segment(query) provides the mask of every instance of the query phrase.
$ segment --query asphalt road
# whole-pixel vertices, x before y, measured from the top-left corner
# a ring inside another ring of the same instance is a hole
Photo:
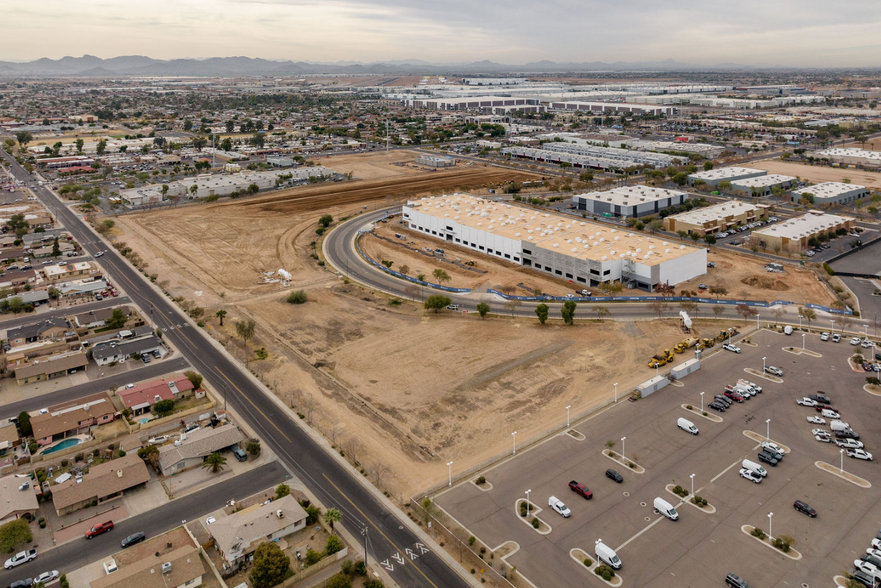
[[[16,580],[33,576],[48,570],[57,570],[64,574],[76,569],[90,561],[98,561],[120,550],[120,541],[129,535],[141,531],[151,538],[187,521],[197,519],[224,506],[231,499],[240,500],[254,493],[255,489],[271,487],[282,483],[289,477],[281,463],[273,462],[255,469],[243,476],[234,476],[194,493],[174,500],[161,507],[115,523],[113,530],[88,541],[84,538],[73,540],[47,551],[45,546],[37,546],[38,556],[36,560],[13,569],[0,571],[0,585],[5,586]]]
[[[100,260],[105,272],[144,311],[152,314],[156,326],[162,329],[163,334],[215,388],[276,454],[285,466],[295,475],[328,507],[338,507],[350,528],[367,527],[370,540],[368,550],[370,557],[385,560],[414,546],[421,539],[401,522],[399,511],[390,511],[358,480],[334,459],[299,426],[291,421],[286,413],[231,360],[213,345],[202,331],[191,327],[177,307],[149,285],[141,275],[112,248]],[[401,587],[465,587],[468,583],[438,556],[429,552],[412,561],[394,565],[393,578]],[[45,187],[34,186],[33,190],[39,199],[65,226],[86,251],[92,254],[107,247],[85,226],[85,222]],[[2,152],[15,178],[32,184],[33,178],[6,153]],[[249,484],[252,491],[266,486]]]
[[[56,309],[48,312],[34,313],[29,313],[22,315],[12,315],[8,318],[4,320],[0,318],[0,329],[8,330],[26,324],[32,323],[51,318],[58,317],[65,317],[101,309],[124,305],[131,300],[127,297],[111,298],[100,301],[60,309]]]

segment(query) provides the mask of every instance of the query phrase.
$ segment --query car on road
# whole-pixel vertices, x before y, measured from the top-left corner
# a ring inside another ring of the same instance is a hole
[[[4,568],[8,570],[33,560],[38,556],[35,548],[30,550],[24,551],[18,553],[6,560]]]
[[[750,588],[748,584],[741,578],[737,575],[732,573],[728,573],[726,577],[726,585],[731,588]]]
[[[835,442],[840,448],[851,449],[863,449],[864,445],[863,443],[854,439],[844,439],[842,440],[836,440]]]
[[[817,402],[816,401],[812,399],[807,397],[804,397],[796,400],[797,404],[800,405],[804,406],[813,407],[817,406]]]
[[[832,340],[834,343],[838,343],[841,339],[841,336],[838,334],[833,334],[832,336]]]
[[[455,304],[451,304],[447,306],[446,309],[453,311],[458,311],[459,309],[459,305]]]
[[[738,347],[734,345],[725,343],[722,346],[723,349],[737,353],[741,353],[741,349]]]
[[[763,451],[758,454],[758,459],[762,462],[766,463],[775,468],[778,465],[779,461],[775,456],[765,451]]]
[[[93,256],[96,258],[98,258],[104,255],[104,253],[103,251],[99,251]]]
[[[121,547],[124,549],[145,540],[145,532],[137,532],[125,538],[121,541]]]
[[[829,333],[825,332],[824,331],[821,335],[821,341],[828,341],[830,336]]]
[[[872,454],[867,452],[863,449],[846,449],[847,456],[853,458],[863,460],[872,461],[873,459]]]
[[[740,476],[751,481],[755,483],[761,483],[763,476],[745,468],[741,468],[739,472]]]
[[[548,501],[548,506],[553,510],[565,518],[571,517],[571,512],[569,508],[561,501],[554,496],[551,496]]]
[[[720,402],[721,401],[715,401],[715,400],[707,404],[708,407],[718,411],[721,412],[725,412],[727,407]]]
[[[586,499],[591,499],[593,495],[592,493],[586,485],[573,480],[574,481],[570,481],[569,486],[570,490],[582,496]]]
[[[9,588],[31,588],[34,584],[33,579],[29,578],[24,578],[26,579],[19,580],[12,583]]]
[[[55,570],[44,572],[34,578],[34,583],[41,583],[46,585],[55,580],[59,578],[59,571]]]
[[[86,539],[90,539],[106,532],[111,531],[114,527],[113,521],[109,521],[95,525],[86,531],[85,535]]]
[[[812,424],[817,424],[822,425],[826,424],[826,420],[824,418],[817,416],[807,416],[807,421]]]
[[[607,469],[605,473],[606,477],[618,483],[622,483],[624,481],[622,476],[616,471],[612,469]]]
[[[783,376],[783,372],[781,369],[774,366],[766,366],[764,369],[765,373],[771,374],[776,376],[781,377]]]
[[[807,397],[820,404],[824,404],[828,405],[831,404],[831,400],[825,395],[821,393],[816,393],[818,394],[810,395]]]
[[[854,337],[850,339],[850,344],[854,346],[859,345],[860,345],[861,341],[862,340],[858,337]]]
[[[824,417],[830,419],[836,419],[840,418],[840,414],[837,412],[833,410],[829,409],[823,409],[820,414]]]

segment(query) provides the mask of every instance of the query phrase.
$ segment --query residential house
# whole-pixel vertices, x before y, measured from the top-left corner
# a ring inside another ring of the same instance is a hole
[[[19,298],[22,302],[23,305],[30,304],[36,307],[43,304],[47,304],[49,301],[49,292],[45,289],[38,290],[34,290],[21,292],[17,294],[12,294],[4,299],[8,301],[14,298]]]
[[[160,379],[138,385],[132,388],[116,391],[124,404],[135,416],[150,410],[153,404],[162,400],[179,400],[193,395],[194,386],[186,376],[180,376],[172,379]]]
[[[147,540],[114,555],[112,560],[118,569],[112,573],[101,576],[90,583],[91,588],[178,588],[197,587],[202,585],[202,576],[208,573],[200,555],[200,548],[183,528],[179,528]]]
[[[22,443],[21,438],[18,432],[16,423],[8,421],[0,426],[0,455],[5,455],[8,451]]]
[[[12,348],[41,340],[56,339],[62,338],[71,328],[67,320],[59,317],[55,317],[19,326],[8,330],[6,338]]]
[[[221,518],[210,525],[208,529],[224,561],[224,569],[234,569],[253,558],[253,553],[262,542],[274,541],[305,528],[307,514],[294,497],[288,495],[267,504],[258,504]]]
[[[163,475],[168,475],[201,464],[207,456],[215,452],[225,449],[242,441],[244,437],[235,425],[228,424],[213,428],[209,427],[197,430],[181,436],[180,440],[170,445],[164,445],[159,448],[159,466]]]
[[[36,360],[32,363],[15,368],[15,377],[19,385],[27,384],[43,380],[47,380],[77,372],[80,368],[85,371],[88,366],[88,357],[83,353],[74,353],[61,356],[52,356],[44,359]]]
[[[123,361],[136,353],[142,355],[158,351],[162,357],[167,354],[167,350],[162,344],[161,340],[155,335],[151,335],[141,338],[122,341],[109,341],[102,343],[96,344],[92,351],[92,357],[99,366],[107,365],[113,363]]]
[[[96,427],[111,422],[115,419],[117,410],[106,392],[100,392],[83,398],[47,408],[47,412],[32,416],[30,421],[35,439],[39,445],[43,446],[72,435],[88,433]]]
[[[27,478],[21,478],[13,475],[0,478],[0,524],[4,524],[13,520],[24,517],[33,520],[38,508],[38,501],[34,489]]]
[[[56,264],[43,266],[40,270],[47,281],[56,281],[69,279],[80,276],[86,275],[97,271],[91,262],[74,262],[62,266]]]
[[[104,308],[76,315],[73,320],[73,324],[78,327],[93,329],[102,327],[106,325],[108,320],[112,317],[113,313],[117,308],[123,312],[127,318],[131,313],[131,309],[127,306],[122,306],[115,308]]]
[[[52,497],[57,514],[61,516],[78,510],[96,501],[100,503],[122,495],[126,491],[148,482],[150,478],[145,462],[135,453],[131,453],[93,467],[79,479],[70,479],[61,484],[51,486]]]
[[[56,286],[60,293],[60,298],[87,298],[93,296],[106,288],[106,282],[102,280],[83,279],[85,280],[77,280],[63,283]]]

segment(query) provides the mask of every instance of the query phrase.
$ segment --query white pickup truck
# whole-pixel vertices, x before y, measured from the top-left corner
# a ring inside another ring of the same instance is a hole
[[[548,506],[555,511],[565,518],[570,517],[571,513],[570,509],[561,501],[554,496],[550,496],[548,503]]]

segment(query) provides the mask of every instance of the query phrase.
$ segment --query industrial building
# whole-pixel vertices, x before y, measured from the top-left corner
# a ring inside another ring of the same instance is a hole
[[[723,232],[732,227],[747,224],[766,217],[767,211],[767,205],[736,201],[729,201],[702,208],[696,208],[686,212],[664,218],[664,229],[673,232],[684,231],[689,234],[696,234],[701,236]]]
[[[790,188],[796,181],[796,177],[775,174],[761,176],[748,178],[742,178],[737,180],[731,181],[733,191],[759,197],[771,195],[773,187],[778,187],[785,190]]]
[[[656,168],[669,166],[681,158],[661,153],[633,151],[625,149],[585,144],[574,144],[563,142],[550,142],[543,144],[542,148],[546,150],[581,155],[591,157],[600,157],[620,161],[623,166],[638,165],[649,165]]]
[[[665,141],[650,141],[639,139],[630,139],[623,142],[632,149],[644,151],[692,153],[703,156],[708,159],[713,159],[718,157],[725,151],[726,147],[702,143],[677,142]]]
[[[591,214],[614,217],[639,217],[656,214],[667,208],[683,204],[688,198],[688,194],[684,192],[650,187],[642,185],[615,188],[602,192],[592,192],[573,196],[573,203],[578,210],[587,212]]]
[[[792,191],[793,199],[797,201],[805,194],[809,194],[813,196],[813,201],[815,206],[828,205],[838,205],[851,204],[860,199],[867,198],[870,192],[866,187],[862,186],[837,182],[825,182],[800,189]]]
[[[455,194],[410,201],[403,209],[403,219],[411,229],[450,243],[554,275],[578,285],[596,286],[604,282],[622,281],[632,287],[650,291],[660,284],[674,285],[704,274],[706,270],[706,250],[672,243],[644,234],[584,221],[557,213],[543,212],[515,205],[491,201],[465,194]]]
[[[675,107],[667,105],[657,105],[611,102],[584,102],[575,100],[569,101],[552,101],[543,99],[549,110],[584,111],[595,114],[606,115],[636,115],[671,116],[679,112]]]
[[[414,160],[414,164],[437,168],[454,167],[456,162],[453,158],[441,156],[420,154]]]
[[[647,163],[647,158],[641,156],[648,154],[623,150],[609,149],[618,152],[604,155],[599,152],[592,154],[581,154],[555,149],[545,149],[521,146],[514,146],[501,149],[500,154],[538,161],[557,163],[567,162],[577,167],[598,169],[606,171],[617,170],[644,165],[655,166],[651,163]],[[562,143],[544,144],[548,147],[562,145]],[[657,163],[657,167],[664,167],[663,163]],[[580,147],[574,145],[570,147]]]
[[[784,222],[752,231],[751,242],[764,249],[794,253],[800,253],[809,248],[808,241],[822,234],[835,233],[838,229],[843,228],[850,231],[854,224],[854,219],[825,213],[814,210],[802,216],[790,219]]]
[[[733,183],[738,180],[762,176],[767,175],[767,171],[758,169],[735,167],[728,167],[698,172],[688,175],[688,184],[693,186],[695,181],[701,180],[708,186],[718,187],[721,182],[726,181]]]
[[[881,167],[881,152],[872,151],[856,148],[832,148],[814,152],[813,157],[820,159],[825,159],[831,162],[846,165],[857,165],[867,167]]]

